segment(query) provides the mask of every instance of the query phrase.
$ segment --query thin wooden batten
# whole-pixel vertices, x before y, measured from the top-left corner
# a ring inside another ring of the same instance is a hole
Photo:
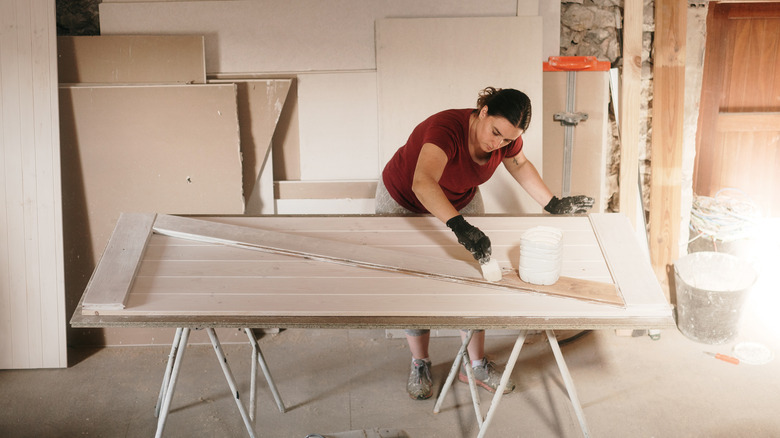
[[[110,238],[105,250],[86,288],[82,304],[83,309],[92,311],[124,309],[128,294],[132,286],[143,256],[155,222],[156,214],[138,213],[122,213],[117,222],[114,232]]]

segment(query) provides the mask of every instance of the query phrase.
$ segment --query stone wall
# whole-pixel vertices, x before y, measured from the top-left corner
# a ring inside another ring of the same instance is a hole
[[[613,68],[622,69],[622,44],[623,0],[562,0],[561,11],[561,56],[594,56],[603,61],[609,61]],[[643,47],[642,54],[640,126],[639,162],[640,172],[643,182],[643,202],[646,209],[649,201],[649,162],[652,91],[652,52],[654,5],[653,0],[644,0]],[[607,178],[610,196],[608,211],[618,211],[619,189],[620,146],[614,112],[610,109],[610,118],[612,126],[612,139],[610,160],[607,164]]]
[[[100,0],[56,0],[56,12],[57,34],[61,36],[96,35],[100,35],[99,24],[99,17],[98,12]]]

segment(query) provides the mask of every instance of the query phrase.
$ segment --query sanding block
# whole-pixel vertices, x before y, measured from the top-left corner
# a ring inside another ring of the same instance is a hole
[[[495,282],[502,279],[502,273],[498,261],[494,259],[491,259],[486,262],[481,264],[480,265],[484,279],[491,282]]]

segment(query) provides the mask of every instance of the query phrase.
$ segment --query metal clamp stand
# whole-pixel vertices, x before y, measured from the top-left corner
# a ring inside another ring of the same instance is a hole
[[[564,139],[562,185],[561,196],[571,196],[572,162],[572,158],[574,143],[574,129],[579,123],[588,119],[588,113],[575,112],[576,82],[576,71],[591,71],[595,70],[604,71],[609,70],[609,62],[599,61],[594,57],[580,56],[572,57],[549,57],[549,61],[544,63],[544,71],[565,71],[567,75],[567,92],[565,112],[554,113],[553,119],[560,122],[564,129]]]
[[[569,196],[571,192],[572,157],[574,138],[574,127],[581,121],[587,120],[589,114],[575,112],[576,80],[576,72],[572,71],[567,71],[567,93],[566,112],[554,113],[554,120],[559,121],[564,128],[563,174],[562,177],[562,196]]]

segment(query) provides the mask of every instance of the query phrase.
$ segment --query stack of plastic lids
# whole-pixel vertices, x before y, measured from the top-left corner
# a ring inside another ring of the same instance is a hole
[[[543,226],[536,226],[523,233],[520,240],[519,275],[522,280],[528,283],[540,285],[547,285],[554,284],[559,278],[562,265],[563,235],[562,230],[553,227]]]

